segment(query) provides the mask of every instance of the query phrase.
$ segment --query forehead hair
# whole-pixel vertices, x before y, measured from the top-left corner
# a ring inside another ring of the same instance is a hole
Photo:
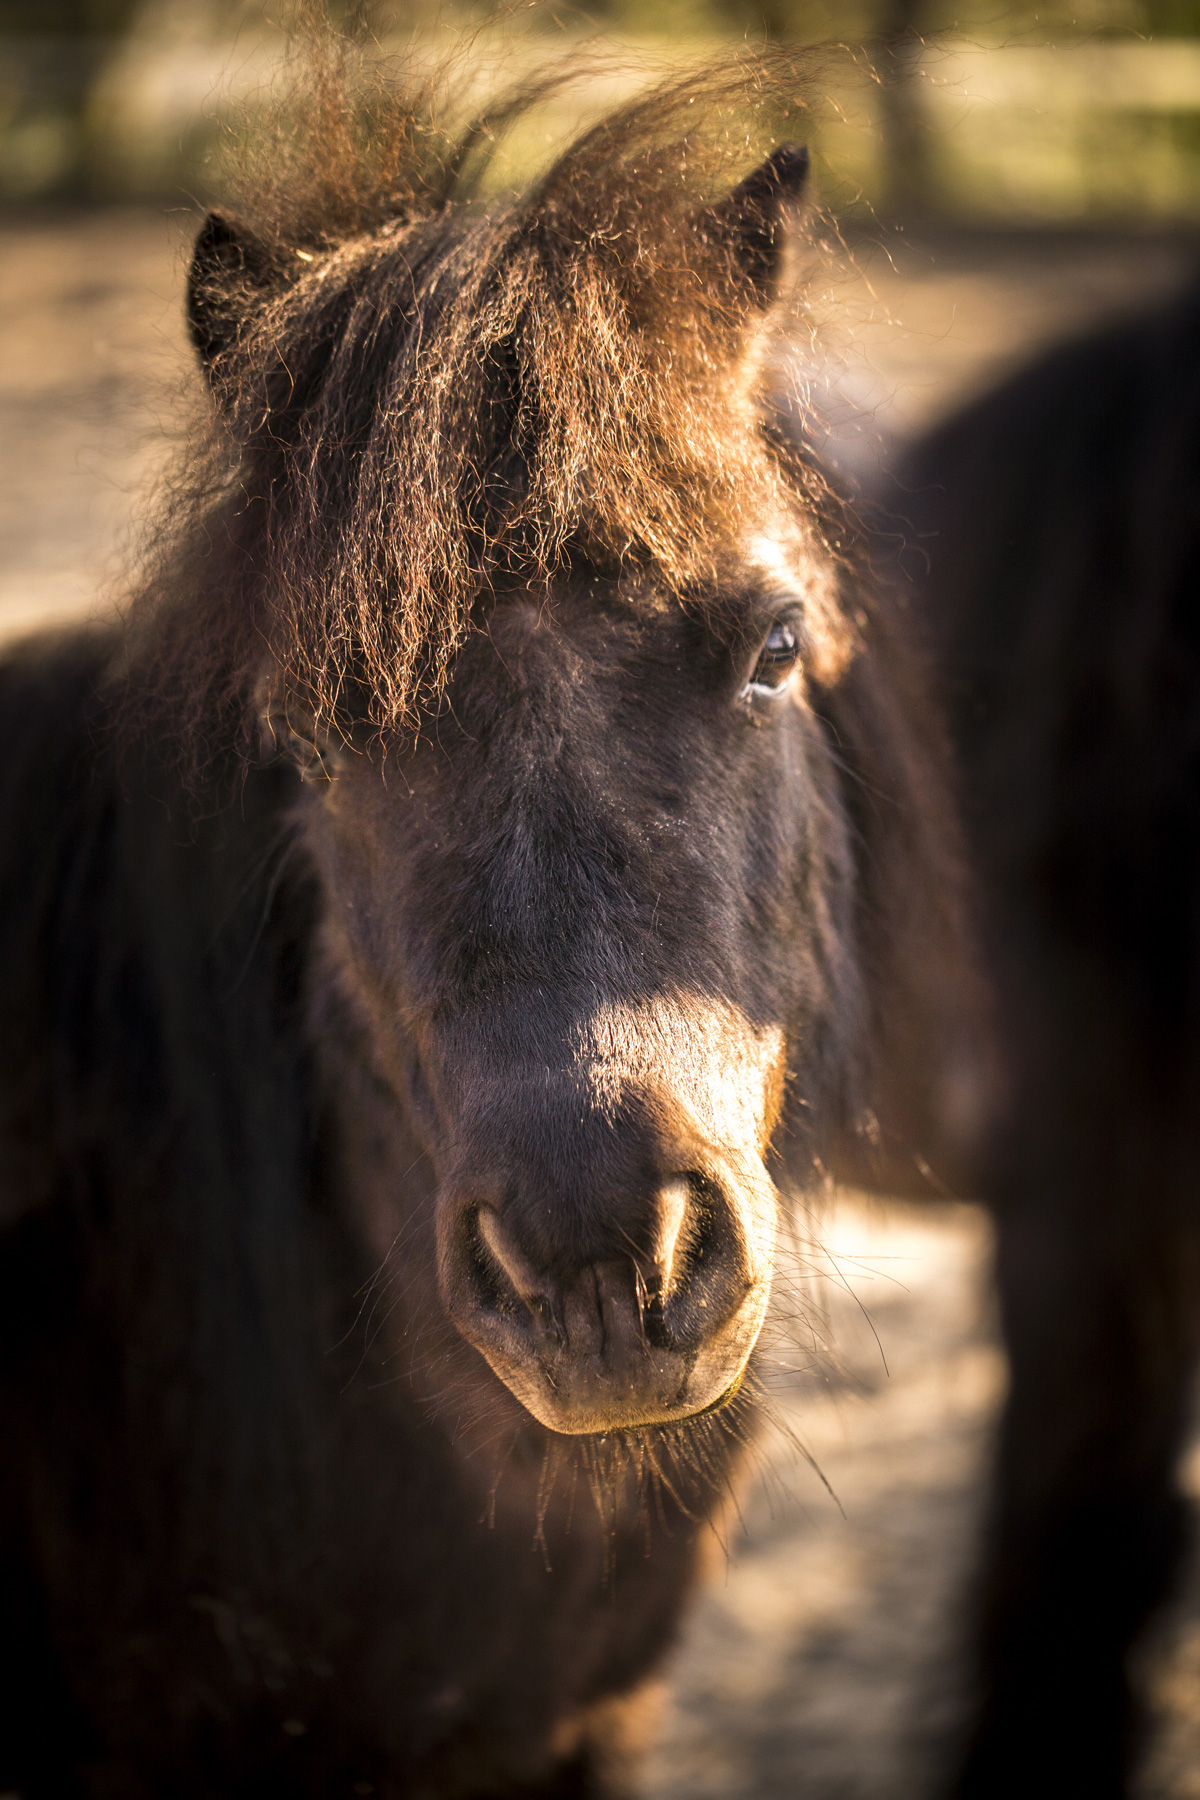
[[[526,194],[487,201],[478,190],[483,141],[545,96],[556,77],[528,85],[454,140],[434,126],[436,90],[373,89],[370,129],[345,56],[323,55],[308,69],[309,101],[274,147],[259,183],[243,178],[242,220],[210,219],[192,272],[193,330],[206,355],[220,417],[225,479],[207,482],[203,542],[225,546],[219,579],[237,590],[223,636],[230,668],[268,656],[276,684],[321,715],[352,706],[379,727],[399,725],[444,674],[482,599],[518,581],[547,595],[569,570],[642,571],[657,591],[695,605],[716,604],[723,572],[767,540],[804,572],[814,654],[842,640],[820,525],[823,487],[809,464],[785,449],[764,422],[760,389],[777,276],[767,286],[721,204],[747,159],[747,133],[729,130],[736,109],[779,103],[796,69],[766,56],[690,73],[660,85],[589,128]],[[208,639],[222,641],[220,607],[208,597]]]

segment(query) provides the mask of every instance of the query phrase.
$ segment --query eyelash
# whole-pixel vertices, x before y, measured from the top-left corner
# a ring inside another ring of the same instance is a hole
[[[773,625],[761,649],[754,669],[742,693],[742,698],[748,702],[761,701],[770,702],[784,692],[798,663],[800,654],[799,634],[794,625],[785,619]]]

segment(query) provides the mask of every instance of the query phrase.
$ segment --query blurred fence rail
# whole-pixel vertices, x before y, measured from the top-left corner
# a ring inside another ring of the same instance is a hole
[[[1078,215],[1197,219],[1200,214],[1200,40],[1183,38],[1153,41],[986,47],[949,38],[929,44],[918,59],[917,74],[931,162],[930,199],[948,211],[1049,218]]]
[[[1070,43],[990,43],[952,34],[922,37],[907,29],[855,45],[822,45],[815,53],[812,133],[823,198],[840,209],[1002,222],[1197,222],[1200,218],[1200,38],[1116,39]],[[0,34],[0,203],[202,197],[210,183],[213,153],[230,105],[244,108],[269,87],[285,54],[283,39],[268,32],[213,30],[213,15],[180,0],[149,10],[122,36]],[[480,31],[473,40],[470,80],[507,72],[530,58],[571,56],[572,40],[561,31]],[[625,60],[631,86],[642,68],[669,66],[720,48],[718,36],[680,30],[670,35],[599,37]],[[445,39],[428,32],[387,44],[402,58]],[[541,134],[548,143],[586,107],[587,95]],[[592,99],[609,100],[622,81],[609,76]],[[515,161],[536,157],[537,146],[525,141]]]

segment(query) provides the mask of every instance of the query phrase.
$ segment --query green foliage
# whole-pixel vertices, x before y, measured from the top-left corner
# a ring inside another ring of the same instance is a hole
[[[801,42],[861,42],[875,34],[886,8],[886,0],[592,0],[583,10],[585,16],[602,25],[613,25],[626,32],[656,36],[717,35],[748,40],[783,39]]]
[[[924,36],[949,33],[992,43],[1048,42],[1062,44],[1116,37],[1200,35],[1200,0],[915,0],[918,28]]]
[[[0,0],[0,200],[62,195],[80,199],[203,191],[206,150],[223,128],[218,92],[236,40],[238,67],[246,66],[253,44],[278,43],[288,20],[319,7],[334,21],[364,17],[380,39],[397,42],[416,27],[423,41],[443,42],[465,28],[476,73],[503,79],[510,50],[517,70],[568,51],[580,34],[614,32],[621,40],[646,40],[653,56],[705,55],[720,41],[851,46],[813,57],[805,135],[814,148],[821,197],[836,207],[1023,219],[1085,216],[1200,217],[1200,75],[1188,76],[1196,52],[1175,59],[1160,40],[1200,38],[1200,0]],[[497,179],[521,179],[589,110],[582,99],[527,120],[497,160]],[[173,113],[162,109],[162,93],[185,94]],[[598,106],[616,97],[610,83],[594,90]],[[1004,92],[987,90],[997,71]]]
[[[1200,35],[1200,0],[593,0],[582,10],[595,21],[653,35],[672,35],[681,30],[815,42],[861,43],[903,35],[926,37],[949,33],[986,42],[1011,43],[1044,41],[1063,43],[1109,37]]]
[[[138,0],[6,0],[0,10],[0,29],[5,35],[80,38],[111,38],[120,36],[129,28],[138,9]]]
[[[1142,9],[1146,19],[1145,29],[1155,34],[1165,36],[1187,36],[1200,35],[1200,0],[1146,0]]]

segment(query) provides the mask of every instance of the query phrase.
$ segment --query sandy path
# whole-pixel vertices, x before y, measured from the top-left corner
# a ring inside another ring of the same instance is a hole
[[[163,459],[164,443],[177,427],[182,397],[191,389],[191,366],[182,330],[182,231],[163,216],[139,212],[103,212],[41,225],[0,227],[0,632],[7,634],[89,612],[117,575],[130,521]]]
[[[814,1228],[816,1274],[788,1260],[772,1354],[775,1421],[733,1537],[673,1665],[671,1706],[649,1785],[654,1800],[895,1800],[924,1791],[954,1705],[955,1621],[1003,1370],[989,1321],[987,1220],[974,1207],[890,1208],[845,1198]],[[0,227],[0,636],[110,606],[128,523],[197,391],[180,321],[185,220],[126,211]],[[1188,254],[1181,244],[1149,239],[1141,243],[925,241],[867,255],[845,299],[850,324],[826,393],[839,453],[849,461],[873,454],[880,437],[917,428],[1038,344],[1178,279]],[[1200,1795],[1200,1624],[1181,1624],[1157,1682],[1169,1720],[1145,1792],[1159,1800]],[[803,1443],[836,1500],[794,1446]]]
[[[1003,1386],[1003,1364],[992,1335],[987,1297],[989,1225],[977,1207],[884,1207],[847,1196],[814,1226],[817,1273],[801,1299],[817,1311],[828,1362],[818,1353],[804,1375],[778,1375],[772,1383],[779,1418],[764,1447],[765,1468],[748,1498],[727,1566],[719,1566],[676,1662],[668,1726],[651,1785],[656,1800],[833,1800],[847,1795],[886,1800],[923,1791],[953,1710],[952,1647],[957,1598],[968,1566],[990,1424]],[[797,1440],[810,1453],[832,1494],[794,1448]],[[784,1331],[777,1360],[791,1364]]]

